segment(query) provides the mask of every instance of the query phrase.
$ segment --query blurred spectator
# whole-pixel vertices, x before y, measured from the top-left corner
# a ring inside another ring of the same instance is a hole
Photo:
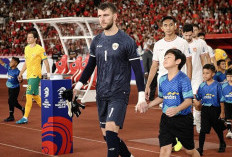
[[[72,44],[70,44],[70,46],[68,50],[69,57],[71,60],[76,58],[77,54],[77,51],[75,46],[72,42]]]
[[[224,0],[176,0],[117,0],[112,1],[116,4],[119,9],[119,27],[129,34],[135,39],[140,49],[144,49],[146,39],[152,37],[152,40],[158,40],[164,36],[159,25],[159,22],[163,16],[170,15],[176,18],[180,27],[185,23],[194,23],[199,24],[201,30],[207,34],[214,33],[232,33],[232,1]],[[0,26],[0,32],[1,38],[0,43],[4,45],[1,53],[8,55],[13,53],[21,55],[23,50],[18,50],[25,46],[26,40],[25,32],[33,27],[33,24],[23,23],[16,23],[17,20],[30,19],[50,18],[67,17],[97,17],[97,10],[96,6],[99,4],[100,0],[93,1],[89,0],[38,0],[34,1],[28,0],[11,0],[9,1],[5,0],[0,2],[1,7],[0,10],[0,17],[4,17],[5,21],[5,26]],[[45,41],[46,52],[51,55],[56,47],[57,51],[61,51],[61,44],[57,33],[55,29],[47,24],[40,24],[39,26],[43,34]],[[77,29],[77,25],[62,24],[58,24],[62,31],[62,35],[83,35],[83,32]],[[76,44],[78,50],[82,53],[88,52],[87,51],[85,46]],[[99,33],[99,29],[93,29],[93,33],[95,34]],[[19,45],[17,47],[9,45]],[[181,32],[177,29],[177,33]],[[102,2],[107,0],[101,0]]]
[[[152,63],[152,61],[153,53],[152,53],[154,45],[151,40],[146,42],[147,47],[143,55],[142,56],[143,61],[144,73],[145,85],[147,82],[147,81],[149,74]],[[158,74],[156,73],[155,77],[154,77],[150,86],[149,101],[153,101],[155,96],[155,93],[157,85],[157,78]]]

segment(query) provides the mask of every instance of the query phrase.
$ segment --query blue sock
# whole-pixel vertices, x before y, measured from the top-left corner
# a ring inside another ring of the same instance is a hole
[[[119,147],[120,139],[118,137],[118,133],[117,133],[110,131],[106,131],[106,140],[108,149],[108,153],[107,157],[118,157],[119,155]]]
[[[120,139],[119,148],[119,155],[122,157],[130,157],[131,155],[131,154],[128,149],[126,145],[123,140]],[[103,136],[103,137],[106,142],[106,136]]]

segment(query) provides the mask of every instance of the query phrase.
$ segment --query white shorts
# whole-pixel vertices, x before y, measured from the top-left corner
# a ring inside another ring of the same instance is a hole
[[[198,89],[200,85],[203,81],[203,79],[201,79],[197,78],[199,79],[192,79],[191,83],[192,87],[193,94],[195,95],[196,94]]]

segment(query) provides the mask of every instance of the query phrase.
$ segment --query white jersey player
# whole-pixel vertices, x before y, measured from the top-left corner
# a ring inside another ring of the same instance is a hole
[[[165,37],[155,43],[153,51],[153,62],[150,70],[148,79],[145,90],[146,98],[149,98],[150,89],[150,85],[158,69],[159,69],[159,73],[157,81],[163,75],[167,74],[167,71],[163,66],[164,55],[167,50],[174,48],[178,49],[187,56],[185,68],[183,66],[182,71],[186,73],[191,80],[192,72],[192,70],[191,55],[189,51],[188,43],[186,41],[175,34],[176,26],[176,21],[173,17],[169,16],[165,16],[161,21],[162,25],[161,29],[165,32]]]
[[[159,70],[158,81],[160,77],[166,74],[167,74],[167,70],[164,67],[162,63],[163,63],[164,59],[164,54],[165,54],[167,50],[174,48],[178,49],[183,53],[184,53],[187,58],[191,57],[188,44],[185,40],[178,36],[177,36],[171,41],[166,41],[165,38],[162,39],[155,43],[153,51],[153,61],[159,62]],[[181,70],[185,73],[187,74],[186,64]]]
[[[211,46],[207,45],[209,54],[211,60],[211,64],[212,62],[217,69],[217,63],[215,58],[215,54],[214,51]],[[198,38],[199,38],[205,41],[205,33],[200,32],[199,34],[198,32]]]
[[[184,39],[188,42],[191,54],[192,54],[192,79],[191,83],[192,83],[193,94],[196,94],[198,88],[201,83],[202,83],[203,79],[202,72],[204,61],[204,56],[203,45],[201,44],[199,44],[199,42],[193,39],[192,35],[193,33],[193,28],[191,24],[185,24],[183,28],[183,35]]]
[[[205,53],[205,57],[204,64],[208,64],[206,63],[210,64],[211,62],[211,61],[208,48],[207,43],[203,40],[199,38],[198,39],[199,30],[199,26],[197,24],[193,24],[193,38],[202,45],[204,53]]]

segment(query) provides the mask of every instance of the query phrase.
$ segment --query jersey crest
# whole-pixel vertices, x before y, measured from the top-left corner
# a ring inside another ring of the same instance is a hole
[[[113,43],[112,46],[113,50],[117,50],[119,46],[119,44],[117,43]]]
[[[192,49],[194,50],[192,51],[197,52],[197,48],[196,47]]]

